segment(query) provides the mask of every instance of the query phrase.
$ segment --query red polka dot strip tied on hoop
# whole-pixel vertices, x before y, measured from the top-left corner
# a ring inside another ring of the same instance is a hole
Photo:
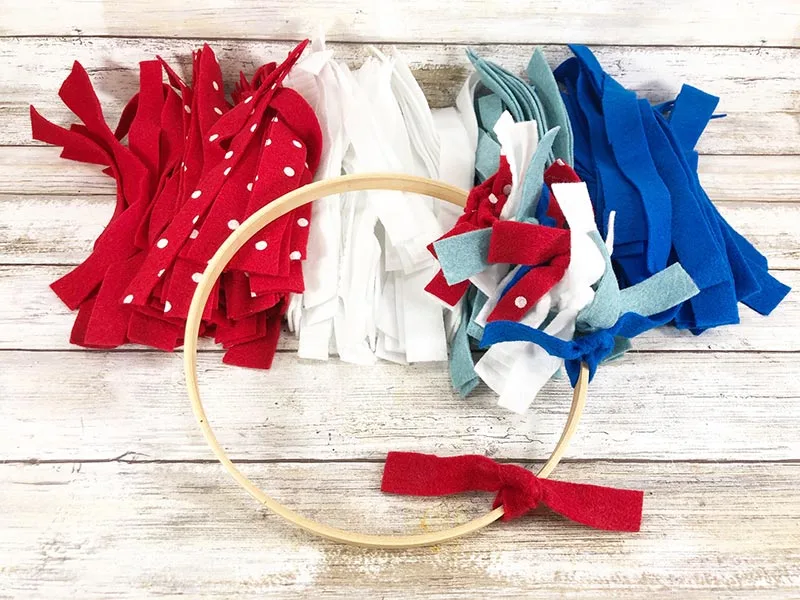
[[[181,344],[190,300],[206,264],[233,229],[262,206],[311,181],[320,159],[322,137],[315,112],[298,93],[281,85],[308,42],[302,42],[282,64],[270,63],[259,68],[250,82],[242,74],[232,94],[233,105],[226,101],[219,62],[207,45],[193,54],[192,85],[187,85],[162,59],[140,62],[140,90],[128,103],[114,132],[105,122],[101,107],[85,69],[76,61],[58,95],[82,122],[65,129],[44,119],[31,107],[33,138],[63,147],[62,158],[100,165],[117,181],[117,200],[113,215],[85,261],[51,286],[67,306],[78,311],[70,342],[86,347],[109,348],[132,342],[170,351]],[[223,362],[241,366],[270,368],[290,293],[303,292],[301,261],[305,256],[311,210],[308,204],[269,224],[234,257],[218,283],[204,312],[202,332],[227,349]],[[169,83],[162,82],[165,70]]]

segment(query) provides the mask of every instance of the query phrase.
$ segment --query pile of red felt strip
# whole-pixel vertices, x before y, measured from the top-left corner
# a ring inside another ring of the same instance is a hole
[[[243,74],[232,94],[233,106],[225,99],[220,66],[208,45],[193,54],[192,86],[187,85],[162,59],[140,62],[140,90],[126,105],[115,131],[105,122],[99,102],[85,70],[77,61],[58,93],[66,105],[83,122],[66,129],[47,121],[31,107],[33,138],[64,148],[61,157],[102,166],[117,183],[117,203],[108,225],[96,241],[90,257],[51,286],[67,307],[78,310],[70,342],[86,347],[111,348],[132,342],[170,351],[181,345],[186,317],[194,290],[210,258],[233,230],[255,211],[286,193],[310,182],[320,160],[322,137],[315,112],[299,94],[281,83],[306,46],[305,41],[292,51],[282,64],[270,63],[259,68],[249,82]],[[227,350],[224,363],[268,369],[273,359],[289,294],[303,292],[301,261],[305,256],[311,210],[308,204],[271,223],[242,248],[227,267],[205,307],[201,335],[212,337]]]

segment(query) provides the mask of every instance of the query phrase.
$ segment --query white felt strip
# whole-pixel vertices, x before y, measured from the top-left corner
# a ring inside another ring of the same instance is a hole
[[[370,365],[377,357],[399,362],[447,359],[446,331],[442,306],[423,291],[437,265],[425,246],[444,233],[435,201],[427,197],[383,191],[355,192],[314,202],[309,233],[308,258],[304,262],[305,294],[291,298],[287,315],[290,328],[299,335],[299,354],[305,358],[326,359],[333,344],[342,360]],[[317,178],[330,178],[345,173],[395,171],[439,178],[442,159],[439,131],[425,97],[401,56],[388,57],[377,51],[355,73],[337,61],[318,39],[290,78],[290,84],[308,100],[318,115],[323,134],[323,154]],[[450,124],[459,135],[460,158],[446,163],[448,172],[458,174],[469,188],[465,172],[474,169],[474,144],[464,143],[477,128],[474,113],[459,115]],[[467,151],[472,155],[467,166],[463,164]]]

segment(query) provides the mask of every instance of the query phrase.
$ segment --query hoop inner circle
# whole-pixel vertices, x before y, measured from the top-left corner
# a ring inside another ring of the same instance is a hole
[[[187,318],[184,337],[184,367],[187,389],[195,416],[208,444],[219,461],[238,484],[254,498],[273,512],[299,527],[317,535],[333,540],[359,546],[381,548],[399,548],[416,547],[436,544],[474,532],[499,519],[503,514],[503,508],[499,507],[475,519],[448,529],[413,535],[386,535],[368,534],[336,528],[302,516],[270,497],[239,470],[230,459],[218,441],[208,421],[200,396],[197,375],[197,345],[203,311],[214,285],[229,262],[240,248],[266,225],[296,208],[319,198],[353,191],[384,190],[408,192],[436,198],[463,207],[466,202],[468,192],[442,182],[414,176],[389,173],[347,175],[310,184],[288,193],[260,209],[233,231],[212,258],[195,290]],[[569,414],[559,440],[548,460],[538,473],[538,477],[547,477],[562,458],[579,422],[585,403],[588,386],[588,368],[583,364],[575,387]]]

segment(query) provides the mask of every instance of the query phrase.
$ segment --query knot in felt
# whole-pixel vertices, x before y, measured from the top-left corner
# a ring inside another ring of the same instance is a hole
[[[501,485],[492,507],[504,506],[504,520],[510,520],[518,517],[537,507],[543,496],[543,490],[540,479],[530,471],[520,466],[508,464],[499,464],[492,461],[492,464],[496,470]]]
[[[452,228],[440,238],[433,243],[429,244],[428,249],[434,257],[438,258],[435,243],[447,238],[489,227],[499,220],[501,211],[507,199],[507,190],[513,180],[509,164],[505,158],[501,156],[499,168],[496,173],[471,190],[462,214]],[[426,285],[425,290],[442,301],[447,306],[454,307],[463,297],[469,287],[469,281],[462,281],[452,284],[446,278],[444,272],[440,269],[431,281]]]
[[[642,491],[619,489],[545,479],[520,466],[501,464],[481,455],[467,455],[448,457],[409,452],[390,452],[387,457],[381,487],[383,492],[421,496],[438,496],[470,491],[486,491],[497,492],[493,507],[504,507],[503,521],[517,518],[542,504],[573,521],[599,529],[619,531],[638,531],[640,527],[643,497]]]

